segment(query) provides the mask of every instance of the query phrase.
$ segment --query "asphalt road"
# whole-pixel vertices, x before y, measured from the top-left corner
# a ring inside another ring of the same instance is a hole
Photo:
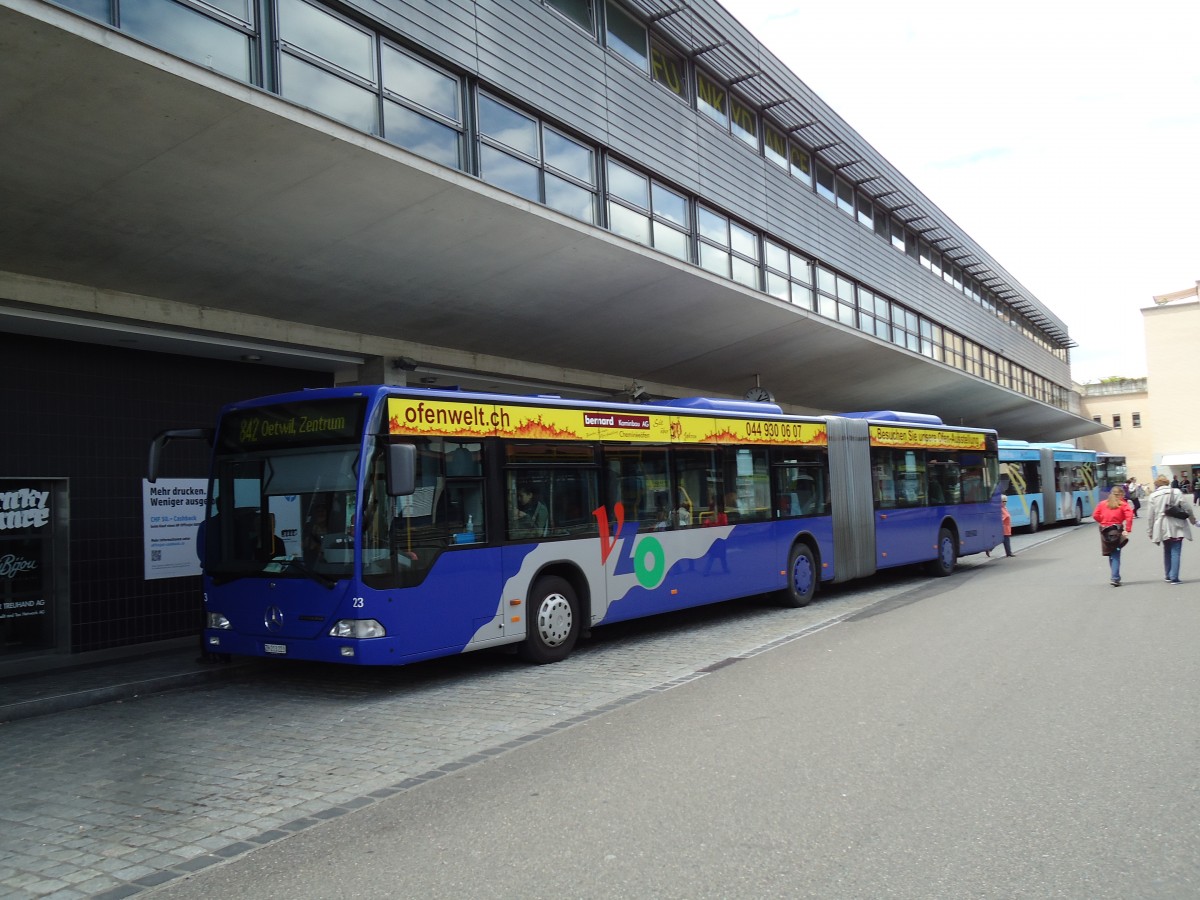
[[[1126,551],[1124,586],[1112,589],[1091,527],[1082,527],[1027,552],[945,579],[925,581],[847,619],[600,714],[150,892],[157,900],[235,896],[250,898],[726,898],[1197,898],[1200,894],[1200,584],[1164,585],[1158,551],[1139,534]],[[1184,549],[1184,579],[1200,569],[1196,544]]]

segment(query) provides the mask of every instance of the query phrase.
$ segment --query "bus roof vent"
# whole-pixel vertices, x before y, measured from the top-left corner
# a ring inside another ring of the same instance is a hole
[[[944,424],[940,417],[934,415],[890,410],[878,410],[876,411],[841,413],[841,417],[921,425],[940,425]]]
[[[783,413],[782,408],[776,404],[763,402],[700,397],[688,397],[666,400],[652,400],[643,405],[671,407],[686,409],[736,413],[748,415],[767,414],[779,415]]]

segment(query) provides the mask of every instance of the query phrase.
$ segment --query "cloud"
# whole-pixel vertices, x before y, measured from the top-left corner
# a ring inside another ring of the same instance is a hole
[[[1013,148],[1001,146],[981,149],[965,154],[942,160],[933,160],[928,163],[929,169],[950,170],[972,167],[984,162],[1007,158],[1013,156]]]

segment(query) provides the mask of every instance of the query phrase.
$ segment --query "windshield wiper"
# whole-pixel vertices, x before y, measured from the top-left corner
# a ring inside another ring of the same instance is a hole
[[[294,568],[328,589],[332,589],[336,585],[337,581],[329,576],[314,569],[298,557],[275,558],[272,563]]]

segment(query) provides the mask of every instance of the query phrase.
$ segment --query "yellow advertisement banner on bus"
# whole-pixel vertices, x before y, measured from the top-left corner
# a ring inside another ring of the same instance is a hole
[[[954,450],[986,450],[986,433],[896,426],[870,425],[869,430],[871,445],[885,447]]]
[[[670,443],[816,445],[827,444],[825,423],[670,415],[650,409],[631,411],[458,402],[401,397],[388,397],[389,434],[539,440],[571,440]]]

